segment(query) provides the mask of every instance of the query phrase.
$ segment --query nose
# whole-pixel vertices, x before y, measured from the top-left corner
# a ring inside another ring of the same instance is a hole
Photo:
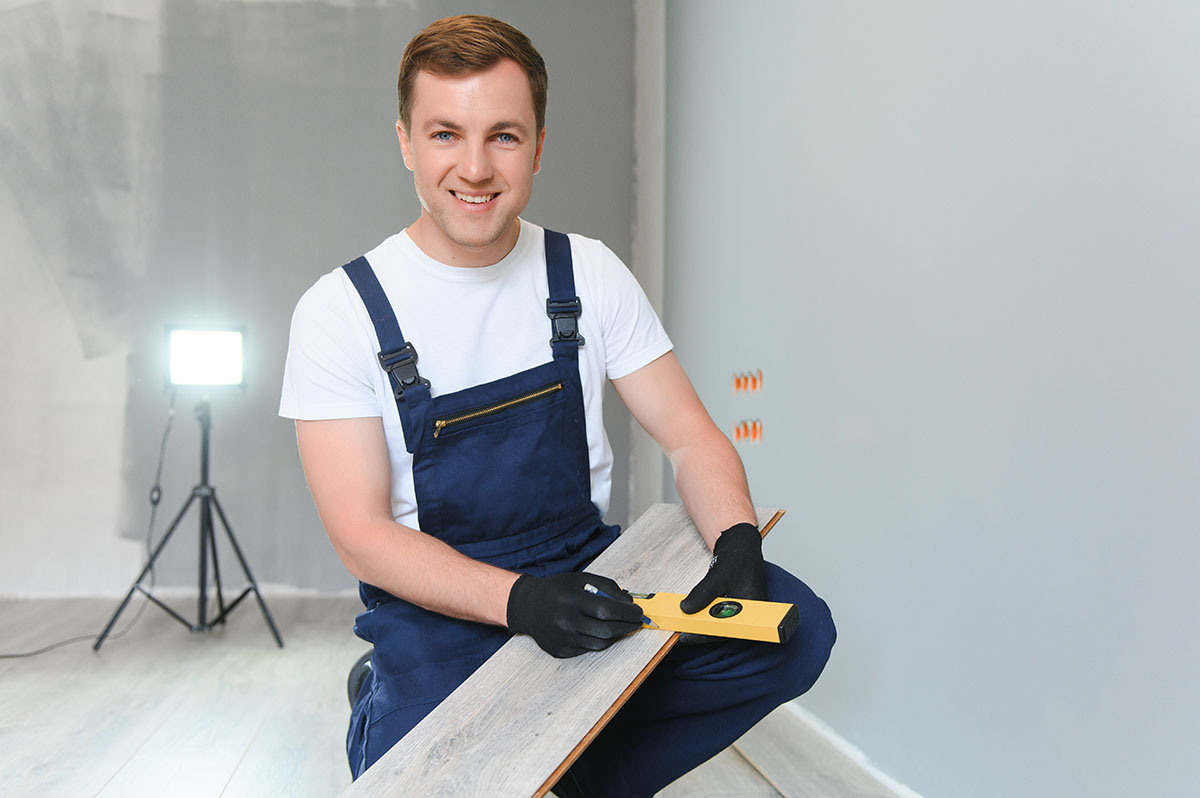
[[[471,142],[463,149],[463,156],[459,163],[458,172],[461,178],[472,183],[482,183],[491,178],[493,169],[490,157],[485,142]]]

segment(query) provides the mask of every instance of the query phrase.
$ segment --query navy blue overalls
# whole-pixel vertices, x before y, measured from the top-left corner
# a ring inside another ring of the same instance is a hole
[[[420,528],[470,557],[517,572],[539,575],[581,570],[616,538],[619,528],[605,524],[592,501],[585,413],[578,365],[580,300],[576,294],[568,236],[545,230],[551,360],[541,365],[489,383],[432,398],[428,381],[418,374],[416,349],[404,339],[394,312],[365,257],[344,266],[367,309],[380,340],[380,364],[389,374],[413,467]],[[642,731],[682,735],[675,754],[668,753],[649,767],[639,753],[629,757],[621,739],[603,732],[571,770],[588,795],[648,795],[725,747],[775,706],[806,690],[823,667],[829,646],[804,675],[781,679],[792,645],[776,646],[775,656],[756,656],[763,646],[742,643],[690,647],[647,682],[663,681],[654,700],[630,701],[609,726],[628,739],[630,724]],[[354,705],[347,741],[351,770],[356,778],[430,712],[511,636],[507,629],[431,613],[364,582],[359,589],[366,610],[356,619],[355,633],[374,645],[373,668]],[[770,584],[793,581],[808,604],[823,603],[795,578],[772,566]],[[703,741],[693,741],[697,709],[705,726],[716,725]],[[712,679],[722,680],[718,697],[701,698],[694,693],[712,693]],[[689,715],[677,729],[678,715]]]

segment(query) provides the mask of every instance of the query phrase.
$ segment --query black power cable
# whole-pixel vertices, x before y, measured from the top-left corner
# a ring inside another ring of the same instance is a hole
[[[150,490],[149,499],[151,506],[150,517],[146,535],[146,555],[149,562],[152,550],[152,536],[158,505],[162,497],[161,480],[165,457],[166,445],[175,414],[175,392],[172,387],[166,423],[160,445],[160,449],[154,484]],[[0,653],[0,659],[11,659],[33,657],[74,643],[96,640],[96,634],[71,638],[54,643],[34,651],[19,653]],[[122,630],[114,634],[110,635],[109,639],[117,639],[128,633],[142,616],[149,600],[143,600],[136,614]],[[155,570],[151,565],[150,576],[150,584],[152,590],[155,582]]]

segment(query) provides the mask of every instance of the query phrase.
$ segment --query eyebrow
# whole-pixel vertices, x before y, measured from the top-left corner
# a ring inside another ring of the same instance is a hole
[[[425,123],[423,127],[427,130],[440,129],[448,129],[458,132],[462,132],[462,127],[456,123],[449,120],[432,119]]]
[[[489,130],[489,134],[512,130],[524,136],[527,132],[525,125],[515,120],[502,120],[493,124]],[[461,133],[464,129],[461,125],[451,120],[439,119],[428,120],[424,126],[426,130],[443,129]]]
[[[505,120],[494,123],[489,132],[493,134],[507,130],[512,130],[521,134],[525,135],[527,131],[524,125],[518,121],[512,120]]]

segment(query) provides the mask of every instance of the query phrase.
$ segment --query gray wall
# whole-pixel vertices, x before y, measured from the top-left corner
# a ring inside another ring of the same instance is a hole
[[[790,509],[767,545],[768,554],[807,579],[831,603],[841,636],[824,678],[803,703],[868,753],[885,771],[930,798],[966,796],[1193,796],[1200,779],[1196,564],[1200,559],[1200,357],[1198,202],[1200,198],[1200,7],[1188,2],[802,3],[782,2],[672,2],[667,23],[667,320],[682,359],[720,425],[761,417],[765,440],[742,448],[757,503]],[[754,397],[731,395],[731,372],[763,368],[766,389]]]
[[[352,586],[321,529],[300,471],[291,423],[275,417],[289,318],[296,299],[319,275],[365,251],[415,218],[419,209],[394,134],[396,72],[403,46],[414,33],[438,17],[467,10],[503,17],[528,33],[546,58],[551,78],[545,154],[528,219],[604,239],[628,262],[632,208],[633,4],[510,0],[471,3],[272,3],[109,0],[103,3],[41,2],[0,10],[0,222],[5,290],[0,297],[0,408],[0,595],[117,595],[125,590],[140,566],[151,484],[168,407],[163,360],[167,324],[237,324],[247,329],[247,387],[213,394],[212,481],[259,581],[322,589]],[[200,395],[181,391],[168,446],[158,532],[179,509],[197,478],[199,432],[192,411]],[[159,584],[195,584],[194,510],[161,561]],[[628,416],[610,402],[610,431],[619,461],[611,519],[624,522],[628,503]],[[237,572],[227,552],[224,569]]]

